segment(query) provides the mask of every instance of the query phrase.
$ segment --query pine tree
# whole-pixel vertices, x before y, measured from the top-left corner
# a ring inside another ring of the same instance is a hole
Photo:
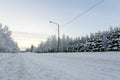
[[[120,29],[119,28],[115,28],[114,31],[111,36],[111,51],[120,51]]]

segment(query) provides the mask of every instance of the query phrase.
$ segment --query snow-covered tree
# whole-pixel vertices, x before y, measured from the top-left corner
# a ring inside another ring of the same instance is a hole
[[[17,45],[17,43],[15,43],[11,37],[11,30],[10,32],[8,26],[5,25],[3,28],[2,24],[0,24],[0,52],[7,52],[5,53],[10,52],[15,52],[13,53],[18,52],[20,51]]]
[[[35,52],[42,53],[47,52],[45,53],[50,52],[57,52],[58,50],[58,41],[56,37],[56,35],[49,37],[46,42],[41,42],[41,44],[37,47]],[[64,34],[61,39],[60,37],[59,53],[60,52],[66,52],[67,51],[67,47],[71,40],[71,37],[70,39],[68,35],[67,38]]]
[[[118,28],[115,28],[111,31],[113,32],[109,34],[111,34],[110,37],[110,41],[109,50],[112,51],[120,51],[120,28],[116,27]]]

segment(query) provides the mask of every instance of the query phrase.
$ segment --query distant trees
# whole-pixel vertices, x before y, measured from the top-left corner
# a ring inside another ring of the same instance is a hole
[[[11,34],[11,30],[10,32],[8,26],[5,25],[3,28],[2,24],[0,24],[0,52],[7,52],[5,53],[10,52],[14,52],[12,53],[19,52],[20,51],[17,45],[17,43],[15,43],[11,37],[10,38]]]
[[[90,33],[89,37],[88,35],[84,37],[80,37],[73,39],[68,36],[63,35],[61,39],[60,37],[60,41],[59,52],[96,52],[111,51],[120,51],[120,27],[118,27],[112,28],[112,27],[108,30],[110,31],[106,31],[100,32],[100,31],[96,33]],[[43,53],[53,52],[57,52],[57,48],[58,44],[57,43],[58,41],[55,35],[50,37],[49,37],[46,42],[41,42],[38,47],[34,49],[34,52]]]
[[[43,53],[44,52],[48,53],[46,52],[57,52],[58,46],[58,41],[56,37],[56,35],[49,37],[46,42],[41,42],[39,46],[36,48],[34,52]],[[67,38],[64,34],[61,40],[60,38],[59,52],[66,52],[67,50],[67,48],[68,44],[72,41],[71,37],[70,39],[68,35]]]

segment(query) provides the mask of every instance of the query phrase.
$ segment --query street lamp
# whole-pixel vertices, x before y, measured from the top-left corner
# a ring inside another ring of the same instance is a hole
[[[58,46],[57,50],[59,53],[59,43],[60,45],[59,41],[60,43],[59,36],[59,24],[51,21],[48,22],[51,23],[52,23],[57,25],[58,27]]]

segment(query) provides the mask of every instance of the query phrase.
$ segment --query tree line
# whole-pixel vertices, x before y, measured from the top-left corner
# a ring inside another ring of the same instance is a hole
[[[76,38],[75,39],[71,38],[68,36],[63,35],[62,38],[60,38],[59,52],[97,52],[112,51],[120,51],[120,27],[117,27],[117,26],[113,28],[111,26],[108,31],[105,31],[101,32],[101,31],[94,33],[90,33],[89,37],[88,35]],[[25,50],[28,51],[40,53],[57,52],[58,52],[57,47],[58,49],[58,41],[56,37],[56,35],[49,37],[46,42],[41,42],[38,47],[35,48],[32,44],[31,48]]]

